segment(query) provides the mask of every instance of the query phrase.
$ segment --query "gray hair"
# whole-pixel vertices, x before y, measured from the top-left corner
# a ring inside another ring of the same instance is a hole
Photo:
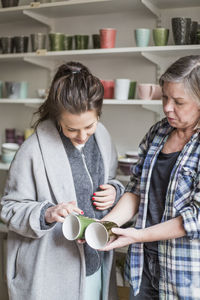
[[[165,84],[163,83],[166,82],[183,83],[184,86],[187,91],[199,104],[200,106],[200,55],[189,55],[191,56],[186,56],[179,59],[172,64],[165,72],[160,78],[159,83],[161,87]]]

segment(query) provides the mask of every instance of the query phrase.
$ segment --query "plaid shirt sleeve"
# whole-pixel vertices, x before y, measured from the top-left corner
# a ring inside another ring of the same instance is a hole
[[[191,199],[189,203],[189,205],[184,206],[179,212],[183,219],[183,225],[187,235],[190,239],[200,239],[200,172],[197,177],[196,183],[196,187],[195,187],[193,192],[191,195]]]

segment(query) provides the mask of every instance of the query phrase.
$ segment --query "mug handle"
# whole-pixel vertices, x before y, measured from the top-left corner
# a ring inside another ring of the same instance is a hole
[[[155,91],[156,86],[155,85],[151,85],[151,88],[150,99],[154,98],[153,97],[153,95]]]

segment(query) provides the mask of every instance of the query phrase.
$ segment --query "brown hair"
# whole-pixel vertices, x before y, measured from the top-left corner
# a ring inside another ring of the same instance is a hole
[[[34,114],[40,115],[38,119],[34,125],[35,129],[39,123],[47,119],[51,119],[54,121],[58,121],[63,110],[67,110],[69,112],[73,114],[80,114],[87,111],[91,110],[95,110],[98,116],[100,116],[102,108],[104,91],[103,86],[101,82],[98,78],[91,74],[88,68],[82,64],[77,62],[69,62],[60,66],[57,71],[52,81],[47,99],[45,101]]]

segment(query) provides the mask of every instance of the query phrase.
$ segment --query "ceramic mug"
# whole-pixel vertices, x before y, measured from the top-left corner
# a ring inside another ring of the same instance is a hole
[[[168,42],[169,34],[169,29],[165,28],[156,28],[154,29],[153,30],[153,38],[155,46],[166,46]]]
[[[6,98],[13,99],[21,98],[20,97],[20,91],[21,83],[19,82],[5,82],[5,86]]]
[[[36,34],[32,34],[30,35],[31,41],[31,45],[33,53],[34,52],[38,50],[39,49],[46,49],[46,34],[40,33],[34,33]]]
[[[113,99],[114,95],[114,80],[101,80],[102,83],[104,87],[104,99]]]
[[[0,38],[1,46],[1,51],[3,54],[12,53],[14,52],[14,50],[13,37],[9,37],[9,36],[7,37],[2,37]]]
[[[100,48],[101,47],[100,44],[100,34],[93,34],[92,36],[93,48],[96,49]]]
[[[115,82],[114,92],[115,96],[114,94],[115,99],[120,100],[126,100],[128,99],[130,83],[130,79],[116,79]]]
[[[172,29],[174,41],[175,45],[185,45],[190,44],[190,40],[191,22],[191,18],[180,17],[176,17],[171,19]]]
[[[128,99],[135,99],[136,91],[137,82],[135,81],[131,81],[130,83],[129,90]]]
[[[155,84],[148,83],[146,84],[138,84],[138,96],[140,99],[144,99],[148,100],[152,99],[157,100],[161,99],[162,94],[162,90],[160,86]]]
[[[133,32],[135,32],[135,36],[136,46],[139,47],[144,47],[148,46],[150,38],[150,29],[146,28],[138,28]]]
[[[29,36],[14,36],[13,39],[13,51],[17,53],[24,53],[28,52],[28,46],[29,40]]]
[[[64,50],[72,50],[73,46],[73,36],[67,35],[65,33],[64,38]]]
[[[91,248],[96,249],[101,249],[105,247],[106,245],[115,234],[112,232],[112,228],[117,227],[118,227],[116,223],[108,221],[103,221],[99,222],[94,222],[87,226],[85,233],[85,237],[86,241]]]
[[[48,34],[49,40],[49,45],[50,51],[60,51],[64,50],[64,34],[62,33],[53,33],[53,32]]]
[[[22,81],[21,83],[20,81],[20,93],[19,98],[22,99],[26,99],[27,98],[28,90],[28,83],[26,81]]]
[[[101,48],[114,48],[115,46],[116,36],[116,32],[117,32],[115,28],[102,28],[104,29],[100,29],[100,44]]]
[[[65,219],[62,226],[62,232],[66,239],[70,240],[83,239],[84,237],[85,230],[88,225],[94,222],[96,222],[94,219],[79,215],[73,214],[69,214]]]

